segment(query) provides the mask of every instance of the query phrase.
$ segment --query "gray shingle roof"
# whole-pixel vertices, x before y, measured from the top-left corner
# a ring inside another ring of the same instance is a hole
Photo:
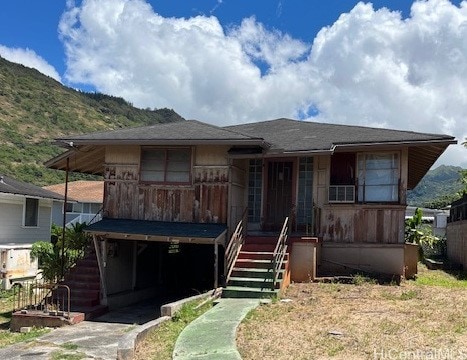
[[[121,142],[138,142],[151,141],[155,142],[166,141],[219,141],[256,141],[260,143],[261,139],[256,139],[250,136],[231,131],[227,129],[204,123],[194,120],[187,120],[178,122],[159,124],[148,126],[115,130],[114,131],[100,132],[61,138],[62,141],[72,141],[78,143],[94,143],[110,141]]]
[[[72,149],[47,162],[48,167],[65,170],[67,156],[73,156],[73,171],[102,175],[105,152],[105,145],[176,145],[221,144],[231,145],[231,155],[254,155],[261,152],[258,147],[262,147],[265,156],[279,156],[296,153],[304,154],[308,152],[329,153],[336,151],[347,151],[346,146],[373,145],[408,145],[409,172],[408,187],[413,189],[416,185],[446,148],[450,144],[456,143],[454,136],[367,127],[321,123],[280,118],[280,119],[231,126],[219,127],[193,120],[135,128],[126,129],[75,136],[61,139],[61,143],[72,141],[78,150]]]
[[[283,118],[274,120],[222,127],[215,126],[194,120],[190,120],[142,127],[122,129],[111,131],[72,136],[59,139],[63,142],[73,142],[77,144],[104,144],[108,143],[123,144],[170,144],[223,143],[241,143],[259,145],[270,144],[270,151],[328,151],[335,145],[354,145],[366,143],[415,142],[443,140],[453,140],[452,136],[358,126],[332,124],[302,121]]]
[[[65,198],[58,194],[51,191],[46,190],[32,184],[31,184],[16,180],[7,176],[0,174],[0,193],[5,193],[10,194],[21,195],[51,199],[62,200]]]
[[[414,142],[440,140],[453,140],[453,136],[432,134],[377,128],[321,123],[306,121],[301,121],[283,118],[274,120],[224,127],[226,129],[238,132],[253,137],[262,137],[267,143],[271,144],[271,151],[277,150],[288,151],[325,150],[329,150],[335,145],[356,145],[364,143]]]

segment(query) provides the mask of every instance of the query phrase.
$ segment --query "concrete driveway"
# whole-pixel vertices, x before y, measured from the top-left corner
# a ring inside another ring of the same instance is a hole
[[[123,335],[141,325],[160,316],[160,305],[153,300],[110,312],[92,321],[85,321],[75,325],[55,329],[31,342],[14,344],[0,350],[0,359],[16,360],[21,359],[47,360],[53,358],[58,359],[69,354],[81,354],[83,359],[93,359],[112,360],[116,359],[118,342]]]

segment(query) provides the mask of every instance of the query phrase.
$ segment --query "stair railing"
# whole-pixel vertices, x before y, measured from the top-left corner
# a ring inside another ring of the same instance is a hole
[[[279,277],[279,273],[282,266],[286,254],[287,246],[287,242],[289,231],[289,217],[286,217],[281,231],[273,254],[272,263],[273,275],[272,290],[274,290]]]
[[[49,315],[61,316],[70,319],[70,288],[66,285],[61,284],[44,282],[41,278],[36,280],[27,282],[17,283],[13,285],[13,312],[21,310],[31,311],[35,311]]]
[[[232,235],[228,245],[225,252],[226,274],[226,284],[229,280],[234,266],[243,245],[246,232],[247,214],[247,209],[246,207],[242,215],[242,218],[237,225],[235,230]]]
[[[77,216],[68,222],[66,223],[65,227],[68,228],[78,223],[80,224],[82,223],[86,223],[86,225],[90,225],[96,222],[101,220],[103,216],[103,207],[101,207],[98,211],[97,213],[66,213],[68,214],[75,215],[77,214]]]

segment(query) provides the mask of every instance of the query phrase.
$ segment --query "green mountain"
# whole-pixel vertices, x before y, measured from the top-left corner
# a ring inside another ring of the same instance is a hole
[[[437,168],[429,171],[420,182],[413,190],[408,192],[408,205],[415,206],[433,208],[438,208],[446,206],[456,199],[456,193],[460,191],[463,187],[463,186],[460,180],[461,177],[460,172],[463,168],[456,166],[450,166],[442,165]]]
[[[185,120],[171,109],[145,110],[136,108],[123,99],[98,93],[85,93],[67,87],[35,70],[0,58],[0,173],[38,185],[43,185],[64,182],[64,176],[62,172],[44,168],[43,162],[63,152],[59,147],[51,145],[51,140],[64,135],[86,133],[128,127],[141,126],[164,122]],[[74,175],[72,179],[83,178],[83,175]]]
[[[86,133],[128,127],[150,125],[156,123],[178,121],[184,120],[175,111],[167,109],[151,110],[137,109],[124,99],[97,93],[84,93],[67,87],[35,70],[0,58],[0,173],[41,186],[64,181],[64,172],[46,169],[42,163],[65,150],[51,144],[52,139],[65,135]],[[408,203],[413,206],[434,207],[452,198],[454,194],[462,188],[459,178],[460,167],[448,166],[441,166],[436,169],[430,170],[415,189],[408,194]],[[72,174],[71,180],[87,177],[80,174]]]

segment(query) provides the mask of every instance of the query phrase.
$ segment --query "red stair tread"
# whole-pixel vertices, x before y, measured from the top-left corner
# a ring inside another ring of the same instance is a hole
[[[102,315],[108,311],[107,306],[100,305],[100,277],[96,255],[92,247],[91,249],[84,258],[79,260],[75,266],[66,274],[62,284],[69,286],[71,293],[70,300],[71,306],[71,310],[84,313],[85,319],[88,320]]]

